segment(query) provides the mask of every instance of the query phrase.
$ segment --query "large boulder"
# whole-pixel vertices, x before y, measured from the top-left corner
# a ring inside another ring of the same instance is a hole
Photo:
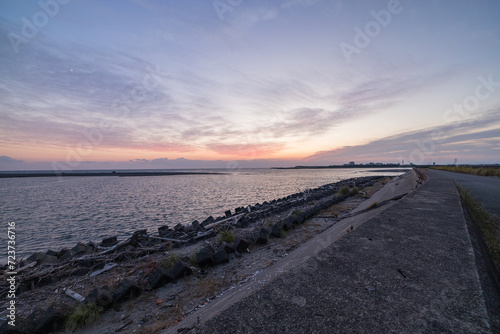
[[[304,223],[305,219],[305,217],[303,213],[302,212],[295,214],[295,223],[298,225]]]
[[[233,244],[233,248],[239,252],[243,252],[247,251],[248,247],[250,246],[249,242],[244,239],[238,238],[236,238]]]
[[[215,253],[213,256],[213,264],[216,265],[217,265],[230,262],[229,261],[229,257],[228,254],[224,248]]]
[[[167,271],[162,267],[158,267],[150,273],[147,278],[149,285],[152,289],[156,289],[166,284],[172,280]]]
[[[58,332],[63,329],[64,324],[66,320],[73,311],[74,307],[73,305],[60,303],[53,303],[49,308],[45,310],[38,308],[34,310],[28,318],[27,321],[29,329],[28,333],[51,333]]]
[[[234,253],[235,251],[234,244],[229,244],[225,242],[223,242],[222,246],[226,252],[226,253],[231,254],[229,253]]]
[[[25,262],[26,263],[36,262],[38,264],[36,265],[45,264],[54,264],[58,262],[59,261],[57,257],[58,256],[48,255],[40,252],[32,254],[30,257],[28,257]]]
[[[113,298],[112,293],[108,286],[104,286],[100,288],[96,288],[89,293],[85,299],[84,303],[90,304],[94,303],[98,306],[102,306],[105,310],[106,309],[110,308],[113,303]]]
[[[201,232],[205,231],[204,227],[196,220],[194,220],[191,224],[193,228],[194,231],[197,232]]]
[[[291,230],[294,226],[295,218],[294,218],[290,216],[283,220],[283,229],[286,231]]]
[[[58,252],[51,250],[47,250],[45,254],[48,255],[58,257]]]
[[[280,238],[281,236],[281,229],[280,224],[276,223],[277,224],[272,225],[271,230],[271,235],[275,237]]]
[[[138,285],[135,282],[128,278],[124,278],[115,288],[112,293],[113,300],[114,304],[117,304],[136,297],[140,295],[142,291]]]
[[[87,254],[91,254],[94,250],[94,247],[87,245],[83,243],[80,242],[78,243],[69,251],[73,254],[73,257],[80,257]]]
[[[263,228],[262,228],[257,232],[256,232],[254,237],[257,244],[267,244],[268,238],[269,233],[267,229]]]
[[[203,221],[200,225],[203,227],[204,227],[215,222],[215,219],[211,216],[208,217],[208,218]]]
[[[113,237],[106,238],[102,240],[101,245],[103,247],[111,247],[118,243],[117,236],[113,236]]]
[[[213,265],[213,260],[212,256],[216,253],[215,252],[214,248],[210,245],[208,245],[199,250],[196,254],[197,263],[200,267],[201,266]]]
[[[189,276],[192,272],[191,268],[186,265],[184,261],[178,260],[174,265],[168,272],[167,274],[170,278],[171,280],[175,281],[185,276]]]

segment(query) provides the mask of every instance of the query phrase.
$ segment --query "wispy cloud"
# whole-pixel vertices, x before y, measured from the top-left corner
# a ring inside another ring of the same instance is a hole
[[[472,119],[422,130],[406,132],[372,141],[366,144],[354,146],[346,146],[331,150],[318,152],[306,158],[307,162],[328,163],[342,163],[355,158],[366,162],[383,159],[387,161],[397,162],[404,158],[407,163],[411,162],[420,163],[429,163],[438,159],[446,159],[458,157],[473,159],[487,152],[500,152],[500,130],[498,126],[500,122],[500,106],[485,114]],[[499,156],[490,156],[491,161],[497,161]],[[412,161],[412,157],[419,160],[424,159],[426,161]],[[496,126],[496,129],[487,129]]]
[[[410,152],[420,136],[429,136],[423,131],[398,133],[425,124],[447,131],[439,144],[440,152],[483,146],[496,152],[496,143],[488,123],[472,125],[470,121],[448,131],[441,118],[434,115],[434,109],[473,93],[478,76],[492,73],[497,83],[498,63],[492,36],[498,35],[499,27],[495,15],[498,4],[475,6],[465,3],[438,6],[413,2],[372,40],[354,64],[347,65],[339,56],[338,42],[355,38],[353,28],[358,25],[363,30],[372,10],[382,10],[387,4],[319,0],[243,1],[232,1],[222,20],[211,2],[168,2],[128,0],[117,6],[113,3],[90,0],[84,4],[76,1],[60,7],[60,13],[16,54],[7,38],[0,39],[0,146],[5,148],[2,154],[27,161],[44,150],[63,161],[68,151],[86,143],[89,132],[97,133],[101,139],[82,160],[98,160],[109,155],[117,159],[170,157],[169,163],[181,156],[191,159],[238,159],[245,154],[264,159],[282,156],[309,155],[316,151],[323,151],[309,158],[316,161],[343,154],[347,157],[358,151],[360,159],[376,159],[375,153],[392,157]],[[0,34],[5,37],[9,31],[21,32],[23,15],[30,19],[41,6],[11,2],[0,5]],[[338,140],[347,143],[359,142],[358,129],[371,143],[327,151]],[[496,91],[478,107],[484,108],[499,103]],[[387,129],[386,138],[379,139],[382,127],[395,115],[397,119]],[[416,111],[423,121],[415,125]],[[351,125],[353,136],[346,128]]]
[[[241,155],[248,151],[271,156],[295,143],[326,134],[340,124],[377,112],[400,101],[410,92],[414,92],[427,84],[424,78],[405,75],[375,78],[357,83],[349,89],[325,90],[328,78],[321,74],[306,78],[297,73],[278,79],[273,76],[256,76],[240,71],[234,74],[229,82],[184,68],[167,72],[144,60],[116,52],[68,43],[55,46],[48,41],[39,44],[33,40],[35,53],[27,49],[23,57],[28,57],[24,63],[6,56],[11,65],[0,80],[0,95],[5,107],[0,113],[4,119],[0,128],[8,135],[0,139],[6,144],[16,140],[19,144],[33,140],[42,145],[69,147],[75,146],[85,139],[84,133],[99,128],[102,120],[112,125],[103,131],[103,140],[98,146],[102,149],[123,148],[156,152],[189,152],[204,150],[223,155]],[[28,73],[33,74],[33,81],[24,78]],[[149,80],[148,87],[143,83]]]

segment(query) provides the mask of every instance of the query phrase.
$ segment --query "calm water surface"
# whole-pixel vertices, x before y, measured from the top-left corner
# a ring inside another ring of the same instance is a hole
[[[0,216],[4,230],[0,235],[1,244],[5,246],[0,255],[0,263],[6,263],[7,246],[7,222],[16,221],[16,250],[18,257],[28,256],[34,252],[50,249],[58,250],[65,247],[73,247],[78,241],[99,241],[103,238],[116,235],[123,238],[141,228],[154,233],[160,225],[187,224],[196,219],[202,221],[210,215],[219,216],[226,210],[272,200],[311,188],[353,177],[376,175],[401,175],[397,172],[374,172],[364,169],[275,170],[265,169],[241,169],[227,174],[213,175],[189,175],[122,177],[65,177],[60,179],[52,177],[0,179]],[[214,172],[224,172],[224,170],[214,170]]]

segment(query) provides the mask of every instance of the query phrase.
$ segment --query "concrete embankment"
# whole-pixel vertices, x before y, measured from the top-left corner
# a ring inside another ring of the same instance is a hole
[[[498,332],[498,309],[495,305],[498,290],[486,279],[487,261],[475,245],[481,242],[469,230],[455,185],[451,180],[429,171],[429,179],[420,187],[399,200],[340,221],[322,234],[303,245],[283,261],[256,276],[254,281],[226,295],[189,316],[177,326],[166,331],[173,333],[182,328],[191,333],[416,333],[424,332],[483,333]],[[403,178],[389,185],[385,198],[403,194],[414,179]]]

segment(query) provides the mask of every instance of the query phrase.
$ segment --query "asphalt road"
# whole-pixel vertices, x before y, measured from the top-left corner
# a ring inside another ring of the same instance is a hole
[[[453,179],[456,183],[461,185],[471,192],[474,197],[481,202],[486,209],[491,213],[500,217],[500,178],[496,177],[480,176],[449,172],[432,170],[425,171],[430,175],[434,173]]]

